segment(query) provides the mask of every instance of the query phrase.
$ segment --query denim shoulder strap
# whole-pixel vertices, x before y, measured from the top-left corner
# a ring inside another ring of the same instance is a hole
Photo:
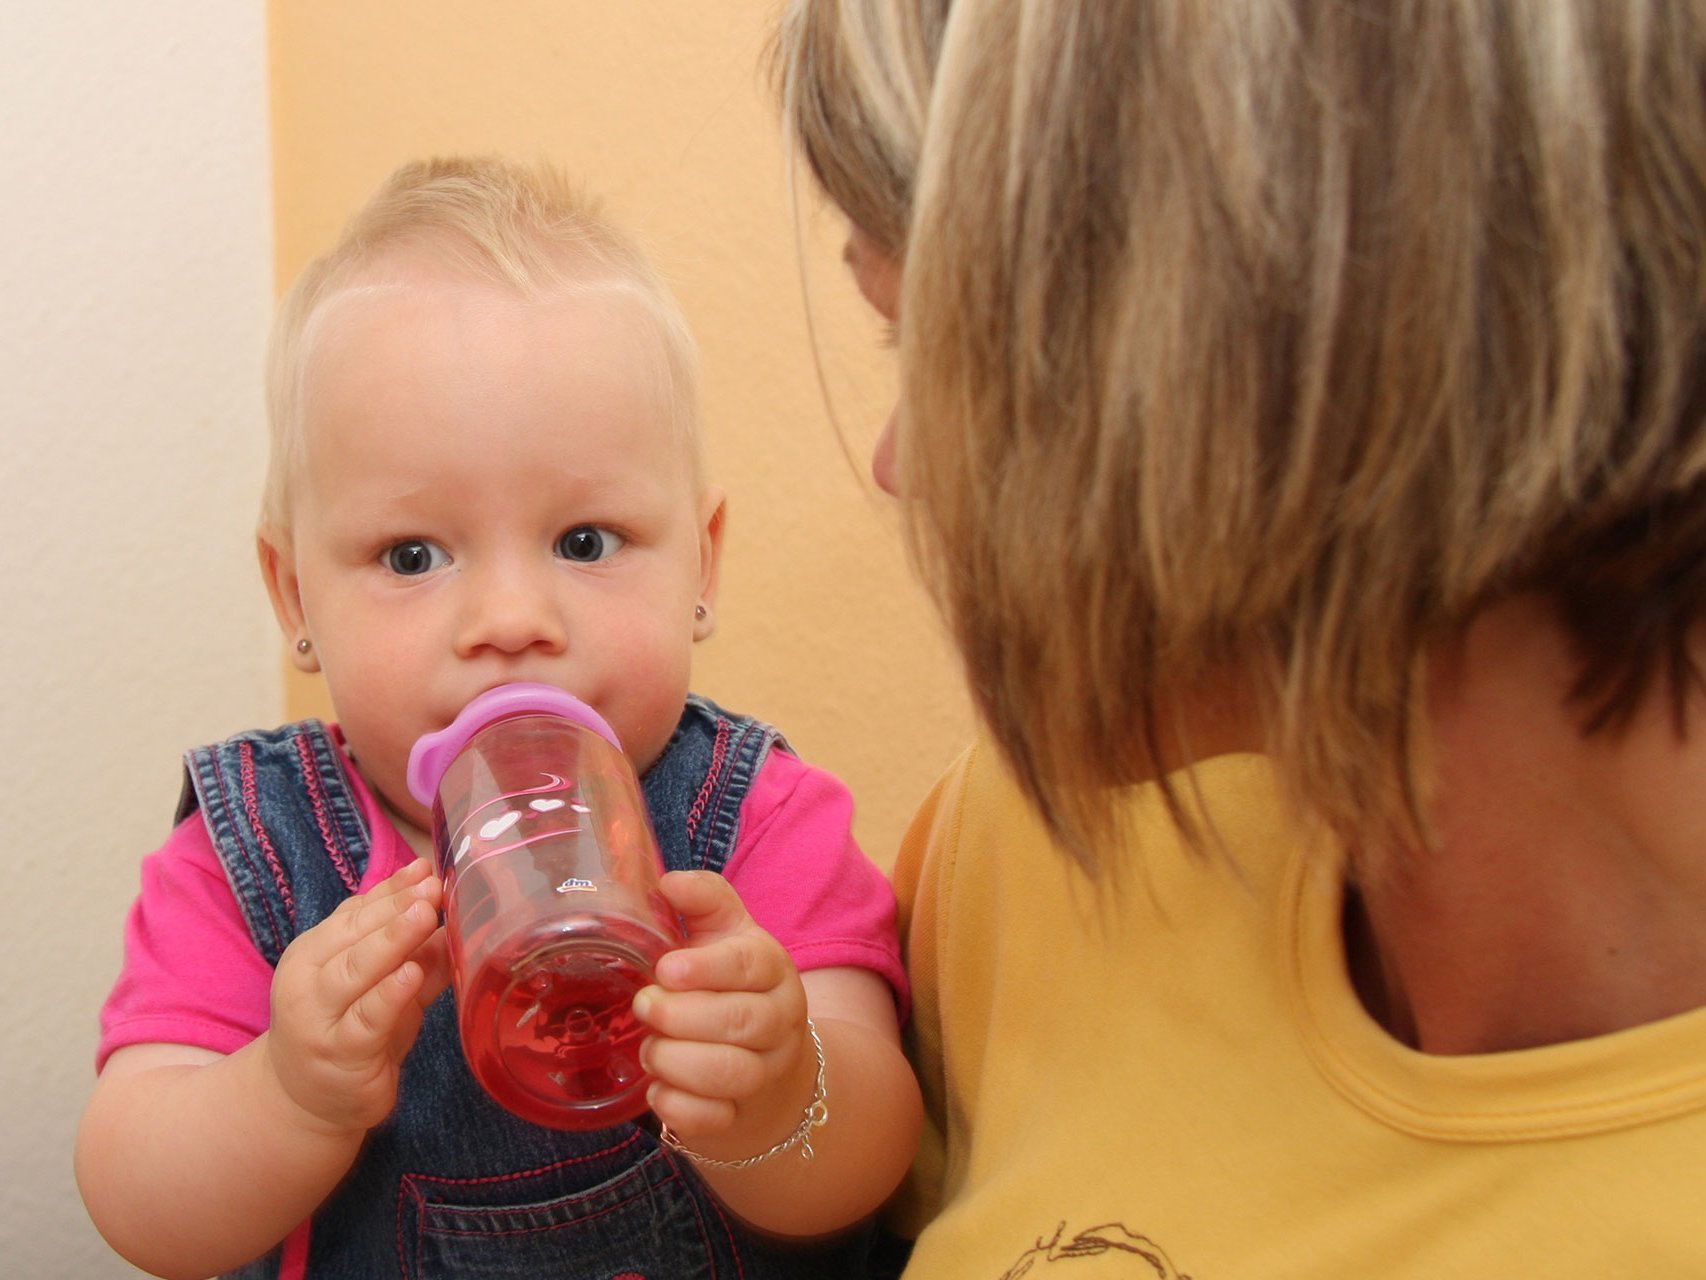
[[[752,718],[728,713],[706,698],[690,695],[675,733],[664,752],[642,780],[642,788],[668,869],[706,869],[720,872],[734,849],[739,831],[742,804],[771,747],[789,748],[776,728]]]
[[[371,843],[337,743],[320,720],[306,720],[273,730],[249,732],[185,753],[186,778],[178,815],[179,820],[199,808],[259,952],[274,966],[288,943],[359,889]]]

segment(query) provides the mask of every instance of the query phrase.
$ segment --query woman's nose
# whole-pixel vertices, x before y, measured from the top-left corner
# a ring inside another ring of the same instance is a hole
[[[537,648],[554,653],[566,648],[567,636],[563,615],[543,574],[510,567],[494,567],[469,575],[458,638],[458,652],[466,656],[485,649],[511,655]]]

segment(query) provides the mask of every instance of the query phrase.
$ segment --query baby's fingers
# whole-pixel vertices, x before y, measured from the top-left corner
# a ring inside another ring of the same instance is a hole
[[[358,1041],[375,1044],[387,1042],[401,1031],[411,1040],[425,1009],[421,999],[428,977],[427,972],[419,962],[408,959],[364,991],[350,1005],[346,1015],[347,1033]]]
[[[332,1008],[355,1011],[359,1000],[388,978],[395,978],[407,962],[413,972],[411,986],[418,989],[427,979],[423,965],[410,959],[426,945],[438,926],[436,911],[424,900],[407,901],[399,898],[372,905],[376,908],[391,908],[388,919],[383,910],[373,909],[361,923],[374,926],[361,932],[321,971],[321,989]]]
[[[441,894],[442,884],[433,874],[431,864],[426,860],[417,858],[362,894],[345,899],[334,912],[358,912],[365,906],[399,899],[404,903],[418,898],[432,902],[436,908]]]
[[[738,895],[726,879],[716,873],[707,871],[671,871],[661,879],[660,888],[666,899],[682,918],[690,938],[696,942],[706,941],[739,929],[747,923],[749,917]]]
[[[442,894],[442,884],[417,860],[366,893],[346,898],[325,920],[298,936],[288,951],[299,964],[325,965],[370,934],[384,929],[418,903],[424,903],[435,919]]]
[[[372,898],[406,891],[412,886],[423,883],[431,877],[433,868],[430,860],[416,857],[366,893],[365,897]]]
[[[654,1079],[647,1092],[647,1105],[657,1118],[680,1138],[693,1139],[718,1134],[732,1127],[737,1115],[735,1106],[730,1100],[704,1097]]]
[[[448,949],[448,935],[443,929],[436,929],[410,958],[424,970],[423,982],[415,999],[424,1009],[449,987],[452,977]]]
[[[796,1002],[775,991],[767,994],[703,991],[669,992],[653,985],[637,993],[633,1006],[636,1016],[659,1034],[674,1040],[731,1045],[762,1052],[786,1042],[789,1032],[801,1024],[805,1013],[803,996]]]
[[[352,900],[290,944],[280,961],[273,989],[274,1022],[299,1029],[305,1034],[320,1035],[339,1024],[358,998],[420,950],[437,929],[437,911],[429,901],[403,892],[374,900]]]
[[[731,1118],[735,1105],[759,1093],[772,1083],[774,1075],[762,1055],[733,1045],[682,1041],[653,1036],[642,1046],[642,1066],[655,1078],[654,1091],[660,1086],[708,1102],[727,1104]],[[686,1127],[699,1128],[700,1124],[681,1117]]]
[[[786,983],[795,971],[787,952],[769,935],[755,926],[706,945],[692,945],[672,951],[660,959],[655,971],[659,984],[673,991],[768,992]]]

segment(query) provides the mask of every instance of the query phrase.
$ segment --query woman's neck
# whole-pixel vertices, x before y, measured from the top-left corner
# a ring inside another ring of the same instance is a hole
[[[1516,1049],[1586,1039],[1706,1005],[1706,738],[1678,738],[1661,689],[1626,729],[1583,737],[1567,695],[1576,671],[1567,642],[1542,606],[1521,600],[1490,610],[1451,651],[1436,656],[1430,691],[1430,729],[1438,776],[1433,808],[1438,848],[1391,860],[1367,877],[1347,905],[1346,940],[1354,981],[1370,1010],[1394,1035],[1427,1052],[1454,1054]]]

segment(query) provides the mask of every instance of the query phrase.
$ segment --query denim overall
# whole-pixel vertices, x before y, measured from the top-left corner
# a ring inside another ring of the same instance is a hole
[[[767,1243],[722,1208],[685,1158],[661,1145],[651,1128],[635,1122],[584,1134],[532,1126],[494,1103],[472,1077],[461,1050],[452,992],[433,1003],[402,1070],[397,1107],[369,1137],[353,1170],[312,1217],[308,1273],[312,1280],[457,1277],[658,1280],[862,1275],[867,1235],[812,1254]],[[309,720],[271,731],[256,731],[189,752],[180,820],[199,806],[258,949],[274,966],[291,938],[320,921],[359,887],[370,843],[338,746],[321,722]],[[667,868],[721,870],[734,849],[744,797],[771,746],[782,744],[775,729],[690,696],[677,731],[641,783]],[[279,1250],[232,1275],[276,1277]]]

